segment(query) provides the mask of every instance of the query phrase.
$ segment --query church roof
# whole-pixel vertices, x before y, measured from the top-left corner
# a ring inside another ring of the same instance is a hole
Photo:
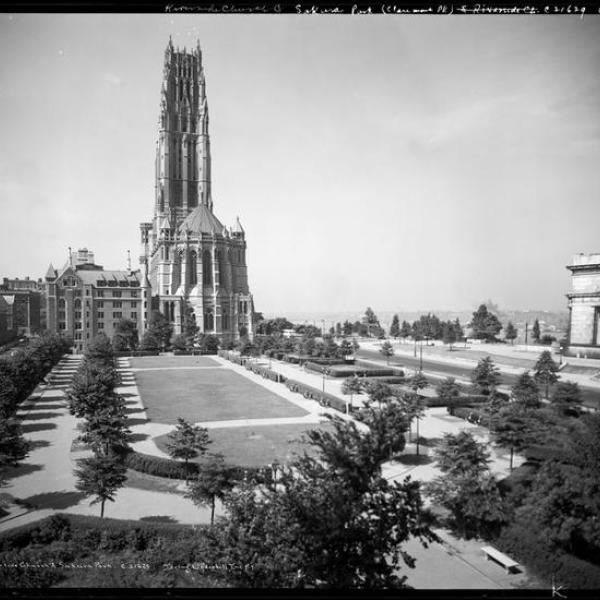
[[[52,263],[50,263],[47,271],[45,277],[49,279],[54,279],[56,276],[56,271],[53,266]]]
[[[183,233],[190,231],[195,234],[207,233],[225,235],[225,228],[209,209],[204,204],[200,204],[186,217],[179,227],[179,231]]]
[[[236,217],[236,222],[233,229],[234,233],[240,233],[244,234],[245,232],[238,217]]]

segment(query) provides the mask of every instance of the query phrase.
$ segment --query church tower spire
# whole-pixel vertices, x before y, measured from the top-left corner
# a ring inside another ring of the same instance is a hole
[[[170,37],[165,53],[160,105],[159,132],[156,154],[156,193],[155,216],[165,216],[172,212],[175,216],[175,228],[179,225],[192,210],[200,204],[206,206],[212,213],[210,142],[208,128],[208,112],[202,56],[199,42],[191,52],[175,48]]]

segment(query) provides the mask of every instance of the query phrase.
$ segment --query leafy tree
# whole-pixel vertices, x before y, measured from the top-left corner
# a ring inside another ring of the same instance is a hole
[[[356,376],[345,378],[342,384],[341,390],[343,395],[350,395],[350,405],[352,405],[353,395],[356,394],[360,394],[362,386],[359,378],[355,375]],[[348,413],[348,407],[346,411]]]
[[[429,386],[429,382],[425,375],[419,370],[414,376],[409,379],[408,384],[411,389],[416,392]]]
[[[87,496],[95,496],[90,504],[101,503],[101,517],[104,517],[105,502],[108,500],[114,503],[114,496],[123,485],[127,478],[125,466],[117,455],[106,455],[102,454],[78,460],[79,468],[75,472],[77,479],[75,488]]]
[[[137,323],[128,319],[120,319],[115,326],[115,332],[113,338],[113,347],[115,351],[128,350],[133,350],[137,347],[138,337]]]
[[[392,390],[389,385],[377,380],[373,381],[369,381],[366,386],[365,390],[371,402],[377,402],[380,407],[385,402],[393,395]]]
[[[386,458],[387,450],[377,447],[377,440],[370,433],[359,430],[355,424],[334,416],[332,420],[333,431],[312,430],[308,434],[308,441],[318,453],[316,457],[305,455],[296,459],[289,468],[283,469],[276,489],[257,494],[254,489],[241,487],[226,498],[228,516],[216,531],[221,552],[218,560],[240,564],[252,564],[252,569],[235,571],[232,575],[231,585],[248,587],[393,588],[404,587],[406,578],[398,574],[400,560],[412,566],[415,562],[402,547],[413,536],[425,543],[434,538],[429,528],[429,515],[423,508],[419,492],[419,483],[408,480],[391,483],[381,477],[380,463],[374,456]]]
[[[182,330],[182,334],[185,340],[186,347],[192,346],[199,332],[199,326],[197,325],[195,313],[191,305],[187,299],[184,305]]]
[[[541,332],[540,331],[540,327],[538,319],[536,317],[532,330],[532,336],[534,340],[534,341],[539,342],[540,340],[540,336]]]
[[[412,329],[410,324],[405,320],[403,320],[400,330],[399,335],[401,338],[405,339],[411,336],[412,334]]]
[[[107,364],[114,364],[114,352],[109,338],[104,333],[100,333],[92,339],[87,348],[85,354],[86,358],[90,361],[98,361]]]
[[[496,315],[490,312],[485,304],[482,304],[473,314],[472,320],[470,325],[473,331],[473,334],[476,339],[483,339],[488,342],[493,342],[502,328],[502,326]]]
[[[578,384],[570,381],[566,381],[562,382],[559,382],[554,390],[551,400],[554,407],[563,414],[570,414],[574,412],[578,414],[581,410],[582,396],[581,391]]]
[[[425,414],[425,406],[420,395],[415,392],[408,392],[410,393],[405,393],[400,396],[399,400],[408,418],[409,428],[413,418],[416,422],[416,455],[420,456],[420,439],[419,426],[420,420]]]
[[[512,345],[514,341],[517,338],[518,332],[517,330],[511,321],[509,321],[505,329],[505,339],[510,341]]]
[[[177,425],[174,431],[167,436],[170,441],[167,445],[167,449],[171,457],[175,459],[183,459],[187,470],[189,467],[189,460],[195,458],[200,454],[204,455],[211,441],[208,434],[208,430],[199,426],[194,426],[179,416]]]
[[[471,374],[471,380],[481,394],[486,395],[492,394],[500,383],[500,372],[489,355],[479,360],[477,366]]]
[[[17,466],[18,462],[22,460],[28,456],[31,446],[29,441],[24,439],[20,423],[18,420],[11,418],[0,418],[0,471],[7,466]]]
[[[442,325],[442,335],[443,343],[448,345],[451,351],[453,344],[458,340],[456,333],[454,325],[455,324],[450,321],[447,322]]]
[[[379,336],[382,331],[383,331],[381,327],[378,319],[371,307],[367,307],[365,314],[363,318],[363,325],[366,326],[366,335],[370,336],[373,335]]]
[[[448,377],[444,379],[437,385],[436,390],[438,396],[447,402],[450,414],[453,415],[456,404],[461,392],[461,386],[456,381],[454,377]]]
[[[235,472],[233,468],[226,465],[222,455],[216,454],[208,457],[199,464],[198,477],[188,483],[188,490],[184,496],[190,499],[196,504],[202,506],[210,505],[211,511],[211,525],[214,524],[215,503],[217,498],[221,500],[235,486]]]
[[[400,329],[399,318],[397,314],[394,314],[393,317],[389,332],[390,336],[395,338],[399,337],[400,333]]]
[[[558,381],[559,377],[556,373],[558,372],[558,365],[552,358],[550,351],[546,350],[540,354],[534,368],[534,379],[539,384],[544,385],[545,389],[545,399],[548,400],[549,392],[549,386],[554,384]]]
[[[529,408],[538,408],[540,404],[539,391],[538,387],[534,379],[529,373],[529,371],[524,371],[519,377],[511,389],[511,394],[516,401]]]
[[[211,334],[204,334],[200,336],[200,349],[203,354],[216,355],[219,349],[220,342],[219,338],[215,335]]]
[[[173,328],[171,324],[168,320],[165,315],[156,310],[151,313],[149,320],[147,332],[153,336],[158,342],[160,347],[164,348],[168,346],[173,332]]]
[[[115,395],[113,404],[110,404],[86,416],[86,420],[83,425],[82,433],[80,436],[81,441],[88,445],[98,454],[102,453],[107,455],[113,452],[127,448],[131,437],[131,433],[127,426],[127,417],[123,400],[119,397]]]
[[[140,346],[142,350],[150,351],[159,350],[162,344],[153,331],[147,330],[143,334]]]
[[[466,538],[473,534],[480,534],[498,530],[507,519],[507,508],[502,498],[496,481],[489,471],[489,454],[484,445],[477,442],[469,432],[462,432],[458,434],[446,434],[435,452],[438,466],[443,474],[424,487],[434,500],[449,510],[453,516],[455,526]]]
[[[386,362],[389,366],[389,360],[394,354],[394,349],[392,345],[389,341],[384,341],[386,342],[383,342],[380,349],[380,353],[386,358]]]
[[[344,336],[348,336],[352,334],[353,330],[352,325],[349,320],[345,320],[342,326],[342,332]]]
[[[342,335],[342,325],[340,322],[336,322],[335,329],[335,334],[337,337],[341,337]]]
[[[18,404],[18,390],[9,374],[0,370],[0,415],[0,419],[4,419],[14,414]],[[2,363],[0,363],[0,369],[2,368]]]
[[[70,387],[66,394],[71,414],[79,418],[86,417],[108,405],[114,403],[114,388],[120,381],[120,375],[113,366],[85,359],[74,376]]]
[[[454,322],[454,330],[456,335],[457,341],[463,339],[464,337],[464,332],[463,327],[462,327],[458,318],[456,318]]]
[[[185,335],[181,334],[179,334],[174,337],[172,344],[172,347],[176,350],[181,351],[185,351],[187,347],[187,341]]]
[[[350,355],[353,354],[354,350],[352,343],[345,338],[343,338],[339,345],[338,356],[341,358],[345,358]]]
[[[491,425],[490,429],[492,437],[496,444],[510,448],[510,469],[511,473],[513,469],[513,463],[514,451],[520,452],[538,441],[538,434],[536,430],[536,411],[524,407],[517,403],[512,403],[499,410],[491,419]]]

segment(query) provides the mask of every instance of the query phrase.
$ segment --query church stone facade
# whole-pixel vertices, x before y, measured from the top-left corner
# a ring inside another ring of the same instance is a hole
[[[161,94],[155,169],[155,199],[153,220],[140,225],[142,246],[140,262],[151,289],[153,308],[162,312],[173,325],[175,334],[183,332],[187,316],[193,314],[201,333],[217,335],[224,342],[234,341],[246,334],[252,337],[253,298],[249,291],[246,260],[246,236],[238,218],[233,228],[226,228],[214,214],[211,190],[211,164],[208,109],[200,45],[191,51],[175,49],[170,39],[165,54]]]
[[[572,272],[572,291],[568,294],[570,315],[569,326],[568,354],[591,357],[600,358],[600,254],[581,254],[574,255],[571,265],[566,267]]]

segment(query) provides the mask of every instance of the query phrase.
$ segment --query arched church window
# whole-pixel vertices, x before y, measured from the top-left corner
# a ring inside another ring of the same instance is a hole
[[[203,250],[203,285],[212,285],[212,259],[211,254],[209,250]]]
[[[189,281],[190,285],[197,285],[197,255],[195,251],[191,251],[189,255]]]
[[[224,330],[228,330],[229,328],[229,316],[226,310],[224,310],[222,316],[222,329]]]
[[[75,299],[74,302],[74,308],[76,309],[80,309],[81,307],[81,300],[79,299]]]
[[[209,308],[205,310],[204,315],[204,332],[210,331],[214,329],[214,319],[213,312],[211,308]]]

